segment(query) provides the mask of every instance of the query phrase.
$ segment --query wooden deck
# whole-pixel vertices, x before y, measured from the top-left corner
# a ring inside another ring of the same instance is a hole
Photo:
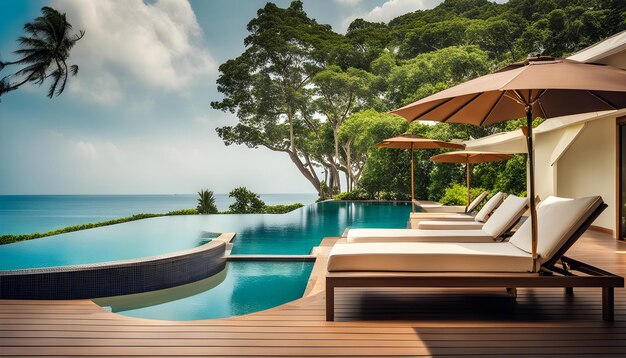
[[[0,301],[0,356],[104,356],[111,355],[144,356],[388,356],[499,355],[543,356],[566,355],[626,355],[626,289],[616,289],[616,322],[604,322],[601,318],[600,289],[577,289],[573,297],[564,296],[561,289],[519,289],[516,302],[500,290],[372,289],[344,289],[338,291],[336,314],[338,322],[326,322],[324,307],[322,265],[330,240],[322,247],[308,290],[309,296],[270,310],[236,318],[186,322],[156,321],[130,318],[108,313],[90,301]],[[626,244],[617,242],[604,233],[588,232],[570,251],[569,256],[621,275],[626,275]]]

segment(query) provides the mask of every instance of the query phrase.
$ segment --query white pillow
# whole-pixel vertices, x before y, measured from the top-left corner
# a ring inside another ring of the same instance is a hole
[[[502,203],[492,214],[483,226],[482,230],[494,238],[500,237],[507,229],[511,228],[527,209],[528,201],[525,197],[521,198],[514,195],[509,195]]]
[[[603,202],[601,196],[592,196],[574,199],[554,197],[547,197],[537,208],[537,215],[538,219],[537,228],[538,237],[537,252],[541,263],[550,259],[565,243],[580,226]],[[533,252],[532,251],[531,219],[529,218],[517,231],[508,242],[529,253]]]
[[[485,222],[488,218],[491,213],[499,206],[500,206],[504,198],[504,193],[498,191],[493,197],[489,199],[477,214],[474,218],[476,222]]]

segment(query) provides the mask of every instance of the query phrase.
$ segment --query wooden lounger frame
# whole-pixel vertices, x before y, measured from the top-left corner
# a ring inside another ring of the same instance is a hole
[[[334,308],[335,288],[342,287],[411,287],[415,288],[424,287],[469,288],[483,287],[506,288],[509,292],[514,294],[517,288],[560,287],[565,289],[566,294],[571,294],[574,287],[597,287],[602,288],[602,316],[605,321],[612,321],[614,317],[614,287],[624,287],[624,278],[576,260],[564,256],[565,252],[577,241],[608,205],[602,203],[565,243],[550,260],[543,264],[539,273],[467,273],[429,272],[425,273],[403,272],[329,272],[326,277],[326,321],[334,321]],[[584,275],[576,275],[573,271],[577,272]]]

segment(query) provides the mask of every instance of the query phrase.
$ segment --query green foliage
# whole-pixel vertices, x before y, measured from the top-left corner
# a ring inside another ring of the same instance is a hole
[[[197,194],[199,195],[197,208],[197,212],[201,214],[214,214],[219,213],[215,203],[215,198],[213,192],[208,190],[202,190]]]
[[[71,232],[95,228],[103,226],[113,225],[133,221],[149,218],[167,215],[169,214],[137,214],[129,217],[116,219],[97,223],[84,224],[71,226],[43,233],[36,232],[31,234],[13,235],[0,235],[0,244],[5,244],[34,239],[49,236]]]
[[[440,198],[440,203],[446,205],[468,205],[467,200],[467,187],[459,184],[453,184],[453,185],[445,189],[444,193],[441,199]],[[470,188],[470,194],[472,200],[486,190],[483,188],[478,187],[474,188]]]
[[[373,199],[365,190],[361,189],[355,189],[355,190],[348,192],[343,192],[336,195],[335,195],[334,199],[337,200],[369,200]]]
[[[48,79],[52,81],[48,91],[47,97],[59,96],[64,90],[69,75],[76,75],[79,69],[77,65],[68,66],[67,62],[72,48],[86,33],[82,30],[77,34],[71,35],[72,27],[66,18],[66,14],[49,7],[42,7],[40,16],[33,21],[24,25],[26,35],[19,38],[20,49],[13,52],[20,57],[17,61],[0,62],[0,71],[9,66],[24,66],[17,71],[0,79],[0,96],[17,89],[27,83],[41,85]]]
[[[235,202],[229,206],[229,213],[235,213],[239,214],[250,213],[259,213],[263,212],[263,208],[265,207],[265,203],[260,199],[259,195],[250,191],[244,187],[239,187],[234,189],[229,193],[229,197],[234,198]]]
[[[177,210],[171,211],[164,215],[170,216],[183,215],[195,215],[200,214],[198,210],[199,209],[179,209],[181,210]]]
[[[295,204],[283,205],[277,205],[267,206],[269,205],[264,206],[261,212],[261,213],[270,214],[282,214],[287,213],[302,207],[305,206],[301,203],[293,203]]]

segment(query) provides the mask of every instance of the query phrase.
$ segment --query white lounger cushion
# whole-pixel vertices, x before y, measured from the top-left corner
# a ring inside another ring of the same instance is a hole
[[[416,243],[377,243],[337,244],[332,248],[328,261],[328,271],[383,271],[416,272],[527,272],[531,266],[530,254],[507,242],[497,243],[445,243],[420,242]]]
[[[483,228],[484,223],[472,221],[448,221],[442,220],[438,221],[434,220],[420,222],[417,227],[420,230],[479,230]]]
[[[490,192],[484,191],[473,200],[467,207],[467,208],[466,212],[469,213],[473,212],[476,208],[485,198],[489,193]]]
[[[444,220],[451,221],[475,221],[475,218],[472,216],[467,214],[449,213],[412,213],[410,218],[413,220],[423,221],[421,220],[436,221]],[[415,214],[426,214],[424,215],[413,215]],[[429,214],[437,214],[435,215],[427,215]]]
[[[474,218],[474,222],[468,222],[468,220],[459,220],[443,218],[431,218],[427,220],[418,222],[417,229],[430,230],[473,230],[482,229],[484,223],[488,218],[490,214],[500,206],[504,198],[504,193],[498,192],[491,198],[487,202]]]
[[[543,263],[550,259],[573,233],[578,229],[581,223],[588,219],[591,215],[603,202],[601,196],[594,196],[575,199],[552,197],[546,198],[537,208],[538,223],[537,227],[538,239],[537,252],[539,256],[539,262]],[[529,218],[516,232],[509,241],[513,245],[529,253],[533,252],[532,251],[531,220]]]
[[[504,193],[498,191],[493,197],[489,199],[481,209],[475,216],[475,221],[484,223],[486,222],[490,214],[500,206],[504,199]]]
[[[351,229],[348,231],[347,238],[348,243],[367,242],[426,242],[430,241],[445,242],[490,242],[499,237],[516,222],[526,209],[527,202],[526,198],[520,198],[510,194],[509,196],[490,217],[480,230],[432,230],[410,229]]]
[[[502,235],[516,223],[527,209],[528,201],[526,197],[518,197],[514,195],[509,195],[499,207],[492,214],[483,226],[482,230],[494,238],[496,238]]]
[[[494,238],[480,230],[428,230],[406,229],[349,229],[347,237],[347,243],[398,242],[493,242]]]

